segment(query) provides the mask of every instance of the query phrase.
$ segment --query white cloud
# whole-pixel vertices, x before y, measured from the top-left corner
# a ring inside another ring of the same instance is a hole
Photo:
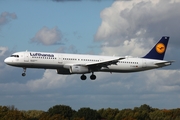
[[[1,12],[0,19],[0,26],[5,24],[9,22],[10,21],[12,20],[10,19],[16,19],[17,17],[15,13],[3,12],[2,14]]]
[[[145,48],[146,45],[144,45],[141,39],[129,39],[131,40],[126,40],[121,44],[118,46],[110,46],[106,45],[108,46],[104,45],[102,48],[102,54],[105,55],[114,55],[118,56],[116,55],[125,56],[127,55],[130,56],[128,55],[133,56],[141,56],[146,54],[149,49]],[[152,40],[150,39],[145,43],[151,44],[152,42]]]
[[[160,92],[164,93],[169,92],[167,93],[174,91],[178,91],[176,90],[180,91],[180,87],[179,89],[180,83],[179,79],[180,75],[180,70],[153,70],[155,71],[151,71],[151,73],[146,75],[148,79],[147,83],[148,89],[155,92]]]
[[[65,82],[67,76],[63,75],[60,75],[56,74],[55,70],[47,70],[43,73],[45,74],[41,77],[43,78],[28,81],[26,84],[26,85],[29,90],[34,92],[35,91],[51,89],[55,89],[59,87],[64,87],[66,82],[66,80]]]
[[[1,67],[0,71],[0,75],[4,73],[3,72],[7,69],[4,69],[5,67],[4,59],[8,56],[10,52],[9,51],[7,47],[0,46],[0,69]]]
[[[180,0],[170,0],[170,3],[176,3],[180,2]]]
[[[67,47],[66,46],[62,46],[54,52],[63,53],[75,53],[73,54],[77,53],[78,53],[78,52],[77,48],[73,45],[71,45]]]
[[[179,6],[180,4],[179,0],[174,1],[162,0],[133,0],[129,1],[115,1],[111,7],[104,9],[101,13],[102,22],[97,31],[95,37],[95,41],[99,41],[103,42],[102,49],[102,53],[108,55],[118,54],[119,55],[126,55],[124,54],[136,56],[142,55],[150,49],[151,45],[158,41],[162,36],[166,35],[171,36],[171,44],[175,46],[179,45],[180,43],[177,39],[180,39],[179,35],[180,25],[176,23],[180,20],[180,16],[178,12],[180,10]],[[129,45],[125,44],[128,41]]]
[[[35,42],[40,43],[44,45],[50,45],[59,44],[62,38],[62,36],[60,30],[59,31],[57,27],[55,27],[51,29],[50,29],[47,27],[43,27],[42,29],[37,32],[35,36],[31,39],[31,42]]]
[[[134,92],[140,91],[142,94],[145,90],[146,91],[154,93],[163,93],[175,91],[177,90],[177,86],[180,86],[180,82],[179,80],[180,74],[180,70],[164,70],[159,69],[155,70],[152,70],[144,72],[134,73],[119,73],[110,75],[107,73],[98,74],[97,78],[101,80],[102,80],[101,83],[100,88],[105,88],[108,90],[118,88],[116,87],[121,88],[121,87],[125,90],[132,90],[133,93]],[[103,79],[100,77],[103,76]],[[113,77],[113,80],[108,80],[111,79],[112,79]],[[178,90],[180,91],[179,87]],[[135,91],[133,91],[134,88]],[[105,79],[106,77],[107,79]],[[104,79],[106,80],[103,80]],[[170,88],[172,89],[169,89]]]
[[[1,47],[0,45],[0,57],[5,55],[5,52],[9,51],[8,50],[8,48],[6,47]]]

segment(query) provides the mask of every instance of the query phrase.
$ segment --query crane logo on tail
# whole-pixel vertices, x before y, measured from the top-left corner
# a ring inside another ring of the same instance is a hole
[[[166,48],[164,44],[162,43],[158,43],[156,46],[156,51],[160,54],[164,53]]]

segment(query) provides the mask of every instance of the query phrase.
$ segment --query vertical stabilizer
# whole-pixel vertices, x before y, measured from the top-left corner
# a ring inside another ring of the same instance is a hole
[[[160,40],[152,49],[148,54],[143,57],[144,58],[154,59],[163,60],[164,58],[164,57],[166,50],[169,39],[169,37],[167,36],[163,36]]]

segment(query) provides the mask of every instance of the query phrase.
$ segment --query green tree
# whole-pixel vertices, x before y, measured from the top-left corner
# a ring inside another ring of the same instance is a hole
[[[49,120],[51,117],[49,113],[45,112],[43,113],[39,116],[39,120]]]
[[[144,104],[140,106],[139,109],[141,111],[145,111],[149,113],[150,112],[154,110],[148,105]]]
[[[27,111],[22,111],[22,112],[28,119],[29,120],[39,120],[40,117],[43,112],[44,114],[44,111],[36,110],[29,110]]]
[[[134,116],[133,118],[134,112],[132,109],[124,109],[122,110],[116,115],[115,119],[118,120],[133,120]]]
[[[172,111],[172,119],[176,119],[180,118],[180,108],[176,108],[178,109],[174,109],[170,110]]]
[[[48,119],[51,120],[68,120],[68,118],[66,118],[63,116],[59,114],[56,114],[52,116]]]
[[[22,112],[21,112],[17,110],[9,110],[3,117],[1,120],[27,120],[27,119]]]
[[[0,106],[0,118],[4,118],[2,117],[9,111],[8,107],[4,106]]]
[[[75,115],[74,119],[80,118],[84,118],[86,120],[95,120],[99,119],[100,116],[99,115],[96,110],[95,110],[88,108],[80,108]]]
[[[68,120],[70,120],[73,115],[75,111],[71,109],[71,107],[64,105],[56,105],[54,106],[50,108],[49,107],[48,113],[52,116],[56,114],[60,114],[61,115],[65,117],[63,118],[68,118]]]
[[[115,108],[117,109],[112,109],[110,108],[104,109],[105,108],[98,110],[98,112],[102,118],[105,118],[107,120],[114,120],[116,115],[119,113],[119,109]]]
[[[163,111],[156,109],[158,110],[152,111],[154,112],[149,113],[149,116],[151,120],[164,120],[165,116],[165,113],[164,115]]]

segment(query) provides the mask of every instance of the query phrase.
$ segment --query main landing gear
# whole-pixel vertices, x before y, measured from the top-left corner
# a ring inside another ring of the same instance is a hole
[[[23,71],[22,76],[26,76],[26,68],[23,68]]]
[[[95,76],[92,72],[92,75],[90,77],[91,80],[95,80],[96,78],[96,74]],[[81,80],[86,80],[87,76],[86,78],[86,75],[83,74],[81,77]]]
[[[83,74],[81,77],[81,80],[86,80],[87,77]]]

